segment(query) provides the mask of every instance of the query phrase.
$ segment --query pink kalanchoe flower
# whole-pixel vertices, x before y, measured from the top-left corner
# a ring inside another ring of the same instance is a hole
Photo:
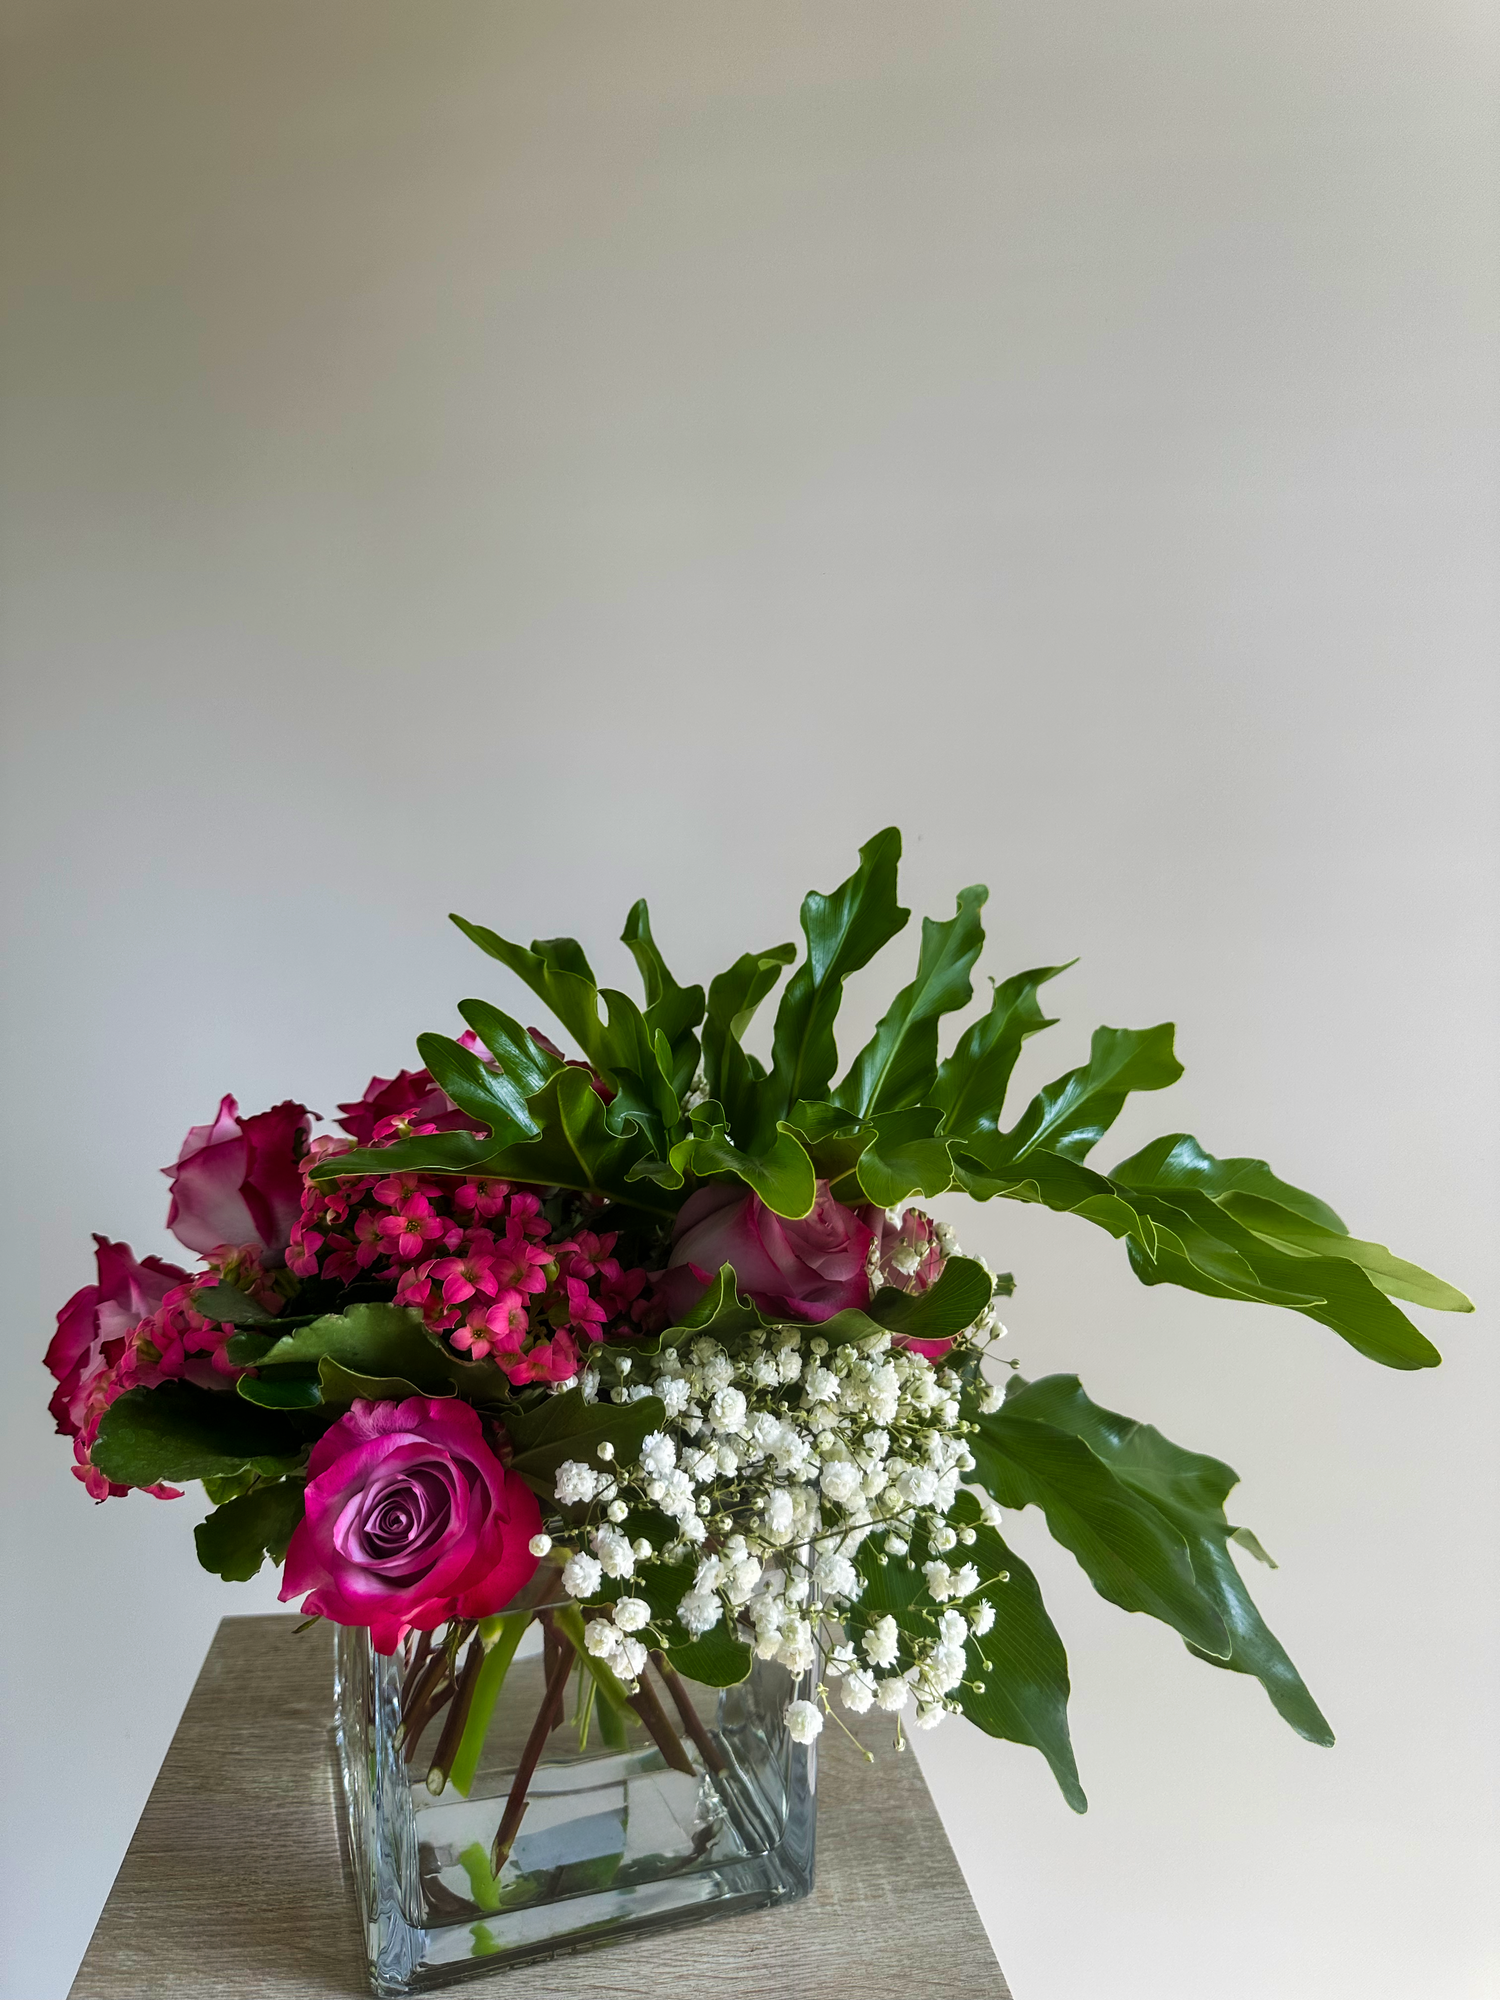
[[[376,1651],[389,1656],[408,1630],[432,1630],[450,1620],[489,1617],[502,1609],[537,1569],[528,1545],[542,1525],[538,1501],[518,1475],[508,1471],[490,1447],[477,1412],[461,1400],[412,1397],[400,1403],[358,1401],[312,1448],[303,1520],[291,1536],[280,1597],[284,1603],[308,1592],[303,1609],[341,1624],[368,1627]]]
[[[469,1181],[461,1183],[453,1192],[452,1205],[457,1214],[472,1221],[488,1221],[505,1210],[510,1190],[509,1183],[497,1180]]]
[[[766,1312],[820,1323],[847,1307],[865,1307],[872,1296],[866,1263],[873,1233],[857,1214],[833,1197],[826,1181],[819,1181],[811,1214],[796,1221],[779,1217],[741,1183],[710,1184],[691,1196],[678,1215],[662,1296],[673,1320],[691,1308],[717,1270],[727,1263],[733,1268],[739,1288]]]
[[[376,1230],[389,1252],[407,1261],[417,1258],[429,1244],[439,1243],[448,1248],[450,1237],[456,1240],[458,1231],[433,1212],[432,1203],[426,1195],[409,1194],[401,1204],[379,1218]]]
[[[162,1170],[173,1184],[167,1226],[186,1246],[206,1255],[226,1247],[252,1247],[274,1261],[283,1256],[301,1212],[304,1187],[299,1163],[306,1146],[310,1115],[305,1106],[288,1100],[266,1112],[241,1119],[234,1096],[224,1096],[213,1124],[191,1128],[174,1165]]]
[[[430,1267],[432,1279],[441,1281],[443,1302],[448,1305],[458,1305],[478,1292],[492,1299],[498,1295],[500,1281],[491,1258],[494,1248],[494,1238],[488,1232],[476,1231],[469,1234],[460,1247],[460,1254],[434,1262]]]

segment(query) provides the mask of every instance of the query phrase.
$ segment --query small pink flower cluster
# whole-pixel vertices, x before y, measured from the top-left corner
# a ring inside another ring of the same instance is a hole
[[[126,1390],[184,1379],[211,1387],[216,1376],[232,1381],[242,1371],[224,1357],[224,1346],[234,1327],[205,1317],[192,1303],[193,1294],[217,1282],[213,1269],[195,1277],[152,1256],[138,1263],[128,1245],[96,1236],[97,1283],[83,1288],[63,1307],[45,1360],[59,1382],[49,1407],[60,1433],[72,1437],[75,1456],[74,1474],[97,1501],[130,1490],[110,1481],[88,1461],[105,1412]],[[242,1256],[235,1259],[232,1282],[249,1292],[263,1291],[260,1273]],[[178,1489],[160,1485],[145,1489],[162,1499],[180,1497]],[[268,1306],[282,1303],[272,1293],[263,1300]]]
[[[565,1380],[579,1372],[581,1353],[592,1343],[641,1331],[651,1309],[646,1270],[622,1267],[613,1254],[617,1237],[582,1228],[556,1242],[537,1193],[493,1178],[446,1182],[419,1174],[399,1173],[307,1186],[301,1219],[293,1232],[286,1263],[297,1277],[394,1285],[396,1303],[418,1311],[428,1327],[470,1360],[492,1357],[514,1383]],[[415,1129],[395,1117],[376,1128],[376,1141]]]

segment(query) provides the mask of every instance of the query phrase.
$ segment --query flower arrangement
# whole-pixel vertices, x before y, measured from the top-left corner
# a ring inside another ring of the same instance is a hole
[[[1096,1031],[1090,1055],[1003,1124],[1007,1083],[1025,1040],[1050,1026],[1038,996],[1063,966],[1014,974],[940,1060],[940,1019],[970,1004],[986,890],[964,889],[947,921],[924,920],[916,972],[840,1076],[833,1030],[843,984],[908,922],[897,902],[898,832],[873,837],[847,882],[802,904],[806,950],[780,997],[768,1066],[745,1048],[748,1023],[798,955],[791,943],[748,953],[704,987],[679,985],[658,951],[642,901],[623,931],[644,985],[644,1005],[599,984],[580,945],[564,937],[522,947],[458,917],[459,928],[543,1001],[581,1052],[576,1058],[483,999],[461,1002],[465,1034],[420,1036],[421,1069],[375,1079],[320,1138],[300,1103],[244,1118],[229,1096],[170,1166],[169,1229],[202,1262],[193,1272],[97,1237],[97,1277],[64,1306],[46,1360],[58,1384],[50,1408],[97,1500],[138,1488],[164,1499],[201,1480],[216,1508],[195,1531],[200,1560],[226,1579],[284,1562],[281,1596],[403,1658],[403,1726],[413,1744],[443,1715],[426,1783],[466,1790],[508,1662],[528,1624],[544,1625],[546,1727],[571,1672],[605,1722],[631,1711],[674,1769],[717,1755],[682,1686],[734,1687],[758,1660],[776,1660],[808,1691],[784,1710],[791,1738],[809,1743],[839,1711],[927,1728],[951,1712],[1044,1755],[1074,1809],[1085,1807],[1067,1729],[1067,1660],[1031,1571],[1005,1542],[1006,1512],[1034,1505],[1106,1599],[1167,1622],[1199,1657],[1257,1679],[1287,1723],[1312,1742],[1333,1741],[1321,1711],[1252,1603],[1230,1549],[1263,1552],[1225,1513],[1232,1469],[1091,1401],[1072,1374],[1027,1381],[1008,1357],[997,1307],[1012,1288],[919,1204],[949,1193],[1043,1204],[1119,1238],[1140,1281],[1284,1306],[1390,1368],[1427,1368],[1440,1357],[1395,1301],[1467,1311],[1454,1288],[1350,1233],[1331,1208],[1251,1159],[1213,1157],[1186,1133],[1161,1137],[1104,1173],[1087,1161],[1131,1092],[1161,1090],[1180,1075],[1171,1026]],[[517,1773],[489,1862],[502,1869],[526,1806],[525,1770]]]

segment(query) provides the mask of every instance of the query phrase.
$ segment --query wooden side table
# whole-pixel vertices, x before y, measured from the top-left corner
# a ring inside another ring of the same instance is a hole
[[[72,1987],[70,2000],[354,2000],[367,1993],[361,1940],[339,1832],[331,1731],[332,1636],[325,1626],[295,1634],[295,1617],[223,1619]],[[819,1739],[818,1877],[812,1898],[784,1910],[746,1915],[459,1983],[454,1994],[509,2000],[574,2000],[585,1994],[631,2000],[851,2000],[1011,2000],[914,1757],[884,1750],[870,1766],[832,1726]]]

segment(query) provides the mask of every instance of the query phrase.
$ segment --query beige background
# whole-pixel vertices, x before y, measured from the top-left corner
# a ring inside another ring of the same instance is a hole
[[[454,907],[521,935],[570,929],[620,978],[619,922],[643,890],[673,961],[697,976],[792,930],[800,892],[841,879],[859,839],[894,817],[907,829],[913,908],[941,913],[960,883],[989,880],[993,971],[1083,954],[1026,1084],[1078,1061],[1094,1024],[1178,1019],[1187,1081],[1126,1119],[1106,1163],[1163,1128],[1256,1154],[1332,1199],[1354,1224],[1494,1300],[1495,10],[1454,0],[1159,4],[1045,0],[579,4],[574,0],[40,0],[12,11],[4,55],[8,278],[4,631],[8,662],[7,1499],[6,1992],[25,2000],[63,1994],[218,1616],[269,1605],[271,1586],[223,1587],[193,1567],[190,1502],[87,1504],[44,1420],[40,1355],[57,1304],[88,1277],[90,1228],[165,1251],[163,1162],[227,1087],[252,1109],[290,1092],[329,1112],[475,989],[515,997],[442,919]],[[1138,1287],[1109,1239],[1053,1216],[978,1210],[965,1238],[1019,1274],[1012,1343],[1032,1373],[1077,1365],[1095,1395],[1241,1467],[1240,1510],[1282,1562],[1259,1596],[1342,1737],[1330,1754],[1292,1738],[1253,1685],[1204,1670],[1169,1633],[1101,1604],[1027,1523],[1073,1663],[1075,1736],[1093,1811],[1071,1817],[1036,1757],[949,1725],[921,1747],[935,1792],[1017,2000],[1479,2000],[1500,1990],[1495,1908],[1495,1348],[1484,1318],[1431,1324],[1449,1364],[1422,1378],[1383,1373],[1304,1320]],[[853,1002],[862,1021],[901,975],[909,939]]]

